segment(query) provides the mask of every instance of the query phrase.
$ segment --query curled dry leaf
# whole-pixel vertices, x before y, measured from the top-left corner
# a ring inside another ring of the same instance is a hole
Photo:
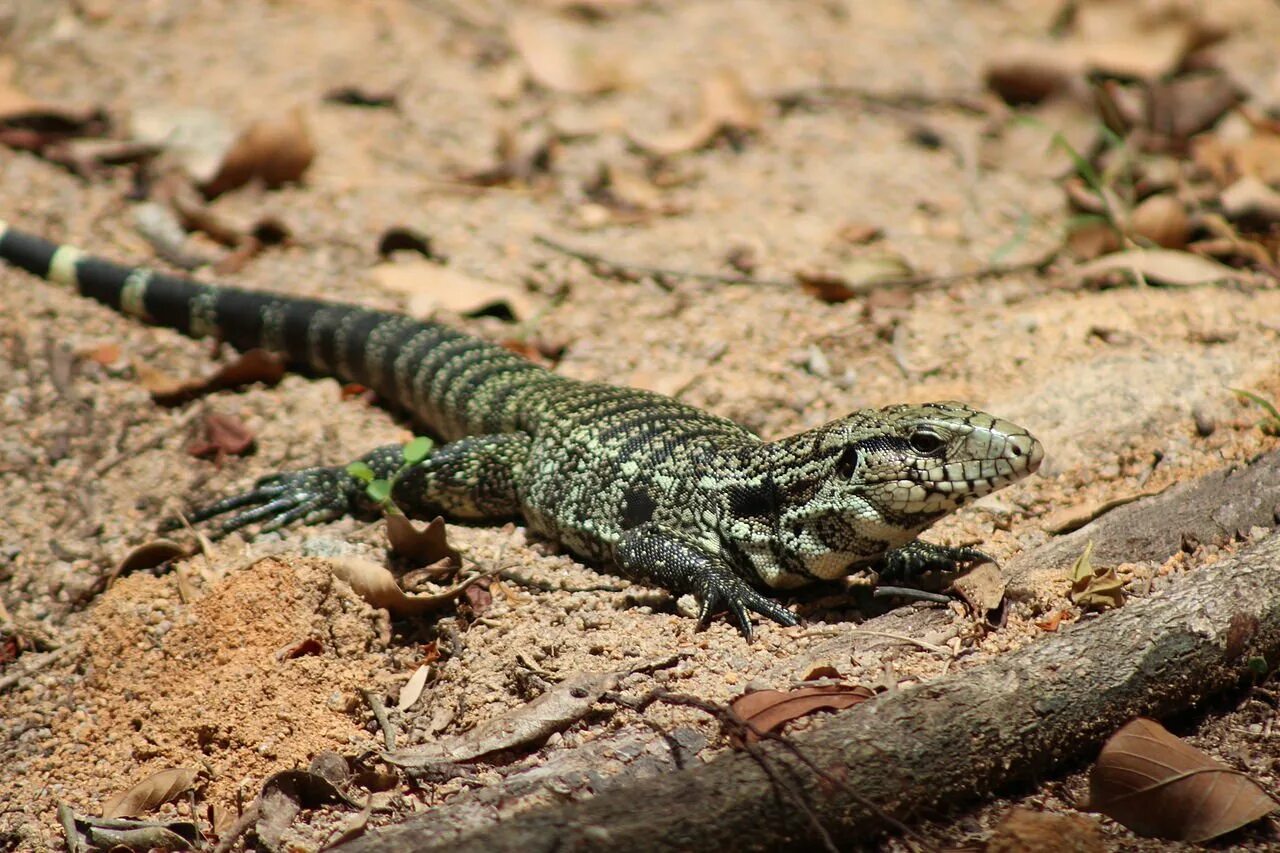
[[[761,101],[752,95],[735,72],[725,69],[711,75],[701,82],[699,110],[696,118],[689,125],[675,128],[654,136],[630,134],[635,145],[653,155],[668,156],[695,150],[704,147],[723,134],[744,135],[758,131],[763,126],[764,110]]]
[[[1084,550],[1074,563],[1070,573],[1071,586],[1069,597],[1071,601],[1084,609],[1104,610],[1121,606],[1124,602],[1123,583],[1116,574],[1114,568],[1095,568],[1091,561],[1093,541],[1089,540]]]
[[[170,377],[148,366],[134,364],[140,380],[150,393],[155,402],[164,406],[175,406],[219,390],[240,388],[258,382],[271,386],[277,384],[285,373],[284,360],[278,355],[263,349],[251,349],[202,378],[182,380]]]
[[[1191,286],[1220,282],[1247,282],[1252,279],[1248,274],[1212,260],[1187,252],[1165,249],[1133,249],[1111,254],[1080,265],[1068,274],[1071,280],[1097,280],[1116,273],[1127,273],[1140,277],[1148,283],[1172,286]]]
[[[131,550],[116,566],[110,575],[113,578],[136,571],[155,568],[173,560],[188,557],[197,553],[198,548],[194,543],[182,544],[166,539],[157,539],[145,543]]]
[[[1157,495],[1166,490],[1168,485],[1157,488],[1149,489],[1123,495],[1099,502],[1091,503],[1050,513],[1046,519],[1044,526],[1047,532],[1054,534],[1069,533],[1082,527],[1112,510],[1141,499]]]
[[[386,567],[364,559],[349,557],[340,557],[327,561],[334,576],[348,583],[357,594],[376,607],[384,608],[398,615],[414,615],[439,609],[454,601],[476,582],[487,576],[476,575],[439,594],[407,594],[398,585],[394,576]]]
[[[49,148],[75,137],[103,135],[109,130],[109,121],[104,111],[96,107],[73,106],[48,103],[28,96],[13,80],[18,68],[16,57],[3,55],[0,59],[0,145],[44,154]]]
[[[786,692],[770,690],[748,692],[733,700],[730,707],[748,726],[744,736],[746,743],[755,743],[764,735],[779,729],[788,723],[821,710],[839,710],[855,706],[874,697],[874,691],[862,685],[829,685],[797,688]]]
[[[314,637],[307,637],[280,650],[276,655],[278,660],[289,660],[307,656],[319,655],[323,653],[323,645],[320,640]]]
[[[955,580],[951,586],[966,602],[977,616],[982,617],[999,607],[1003,599],[1007,583],[1000,570],[994,563],[987,562],[979,565]]]
[[[1129,218],[1127,230],[1131,236],[1144,238],[1152,243],[1167,249],[1183,249],[1187,244],[1191,230],[1188,216],[1182,203],[1170,194],[1157,194],[1146,199],[1134,208]]]
[[[603,693],[616,688],[621,673],[584,672],[572,675],[532,701],[496,718],[487,721],[463,734],[383,756],[389,763],[406,767],[423,767],[435,764],[468,761],[494,752],[541,742],[554,733],[585,717]]]
[[[540,85],[552,90],[577,95],[591,95],[609,91],[621,85],[625,76],[616,54],[609,55],[602,51],[589,31],[552,19],[527,14],[515,16],[508,28],[508,36],[532,79]]]
[[[1260,789],[1251,779],[1177,738],[1152,719],[1137,718],[1120,729],[1106,742],[1090,775],[1089,809],[1104,813],[1140,835],[1190,842],[1203,842],[1246,825],[1278,809],[1277,803]]]
[[[206,438],[191,443],[187,448],[187,453],[198,458],[212,457],[220,463],[227,455],[242,455],[248,453],[255,445],[255,436],[238,418],[217,413],[207,413],[202,420]]]
[[[313,772],[301,770],[289,770],[274,774],[265,781],[258,799],[258,815],[255,828],[259,838],[269,851],[277,851],[283,849],[281,844],[284,834],[300,811],[334,803],[341,803],[357,809],[363,805],[350,799],[325,777]]]
[[[441,309],[466,316],[496,316],[507,319],[528,319],[536,313],[533,299],[522,290],[475,278],[450,268],[424,260],[379,264],[372,268],[371,275],[380,286],[407,296],[406,312],[413,316],[426,319]]]
[[[212,198],[257,179],[270,188],[300,180],[314,159],[316,150],[301,108],[295,108],[279,116],[258,121],[244,131],[226,153],[215,175],[201,187],[206,195]]]
[[[175,108],[163,106],[145,107],[133,109],[129,119],[128,134],[137,142],[159,146],[163,149],[165,162],[176,165],[179,173],[198,184],[204,184],[213,179],[236,139],[235,131],[226,118],[214,111],[201,108]]]
[[[802,270],[795,274],[797,282],[809,294],[825,302],[840,303],[875,290],[880,285],[911,276],[914,272],[906,259],[895,253],[855,257],[844,262],[837,268]]]
[[[402,712],[406,711],[418,701],[425,687],[427,679],[430,673],[430,666],[423,665],[418,667],[410,678],[399,692],[397,705],[397,709]]]
[[[996,827],[983,848],[984,853],[1040,853],[1045,850],[1060,853],[1105,853],[1110,848],[1097,822],[1080,815],[1057,814],[1019,807],[1011,810]]]
[[[455,567],[461,567],[461,553],[448,544],[446,523],[442,517],[437,516],[424,528],[420,529],[406,516],[396,513],[387,516],[386,521],[388,540],[393,551],[420,566],[435,564],[444,561]]]
[[[114,818],[138,816],[170,801],[192,787],[198,775],[198,770],[190,768],[172,768],[158,772],[128,789],[108,799],[102,809],[102,818]]]

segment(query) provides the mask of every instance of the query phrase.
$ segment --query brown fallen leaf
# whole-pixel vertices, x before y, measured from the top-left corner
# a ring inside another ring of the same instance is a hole
[[[415,252],[430,260],[440,263],[447,263],[447,258],[434,251],[430,237],[412,228],[400,226],[394,226],[385,230],[379,239],[377,249],[379,257],[385,259],[400,251]]]
[[[324,102],[366,108],[393,108],[397,106],[397,96],[393,90],[372,90],[356,85],[334,87],[323,94]]]
[[[559,137],[549,128],[542,123],[519,129],[504,127],[499,131],[495,146],[495,163],[489,166],[459,173],[456,178],[461,182],[481,186],[499,186],[515,183],[530,186],[538,186],[539,182],[546,183],[560,149]]]
[[[307,637],[282,649],[276,653],[277,660],[289,660],[307,656],[323,654],[323,645],[320,640],[314,637]]]
[[[884,232],[882,227],[863,222],[847,222],[840,226],[835,235],[838,240],[850,245],[864,245],[883,238]]]
[[[216,391],[239,388],[259,382],[269,386],[277,384],[285,373],[285,363],[281,356],[263,349],[250,349],[205,377],[185,380],[173,378],[153,368],[135,363],[135,371],[155,402],[164,406],[175,406]]]
[[[419,529],[410,518],[398,513],[386,516],[386,527],[387,537],[392,551],[417,565],[422,566],[447,561],[447,565],[458,567],[462,564],[460,552],[448,544],[446,524],[442,517],[437,516],[424,528]]]
[[[1052,512],[1045,518],[1044,529],[1053,534],[1064,534],[1080,528],[1112,510],[1141,499],[1161,494],[1170,486],[1166,486],[1143,490],[1096,502]]]
[[[426,665],[420,665],[399,692],[398,696],[397,709],[402,712],[406,711],[418,701],[425,687],[427,679],[430,673],[430,667]]]
[[[217,413],[209,413],[203,416],[204,439],[192,442],[186,449],[187,453],[198,458],[212,457],[220,464],[226,456],[235,456],[247,454],[255,447],[255,436],[238,418]]]
[[[1063,610],[1059,610],[1052,613],[1047,619],[1035,622],[1036,627],[1045,632],[1056,632],[1064,619],[1068,619],[1071,615],[1069,611]]]
[[[833,267],[802,270],[794,273],[798,284],[809,294],[827,303],[841,303],[876,290],[878,285],[909,277],[914,271],[904,257],[895,253],[884,253],[851,258]]]
[[[1250,274],[1188,252],[1165,249],[1133,249],[1111,254],[1077,266],[1067,274],[1072,281],[1101,279],[1115,273],[1127,273],[1140,277],[1149,283],[1171,286],[1192,286],[1217,282],[1248,282],[1252,280]]]
[[[381,286],[407,296],[406,312],[412,316],[425,319],[442,310],[472,317],[486,315],[509,319],[528,319],[536,314],[535,303],[531,296],[521,289],[501,285],[469,276],[456,270],[423,259],[375,265],[370,271],[372,278]]]
[[[64,105],[50,103],[30,97],[14,82],[18,66],[15,56],[7,55],[0,58],[0,145],[41,154],[50,147],[77,137],[104,136],[110,129],[110,121],[105,111],[96,107]]]
[[[764,735],[779,729],[788,723],[821,710],[839,710],[855,706],[874,697],[874,691],[862,685],[833,685],[795,688],[789,691],[764,690],[745,693],[733,700],[729,707],[748,725],[745,734],[741,735],[747,744],[757,742]],[[736,741],[740,735],[732,734],[732,738]]]
[[[583,718],[602,695],[617,686],[621,673],[584,672],[572,675],[535,699],[504,714],[480,724],[465,734],[443,739],[407,750],[382,754],[385,761],[402,767],[425,767],[433,764],[469,761],[494,752],[540,743],[552,734]]]
[[[96,346],[82,353],[91,360],[104,367],[108,367],[115,364],[120,360],[122,353],[121,347],[115,343],[108,342]]]
[[[376,607],[384,608],[398,615],[415,615],[439,609],[455,601],[475,584],[487,578],[484,574],[473,576],[438,594],[409,594],[404,592],[397,583],[395,577],[386,567],[364,559],[352,557],[341,557],[328,560],[328,565],[334,576],[348,583],[357,594]]]
[[[364,805],[353,800],[322,775],[306,770],[285,770],[272,775],[264,782],[258,798],[258,815],[254,827],[259,838],[269,850],[280,850],[284,834],[298,814],[304,809],[309,809],[328,804],[341,803],[356,809]]]
[[[978,617],[984,617],[999,606],[1003,600],[1007,582],[1000,570],[994,563],[987,562],[977,566],[952,582],[951,586],[966,602]]]
[[[182,544],[168,539],[156,539],[137,546],[118,562],[109,575],[111,579],[137,571],[156,568],[174,560],[192,556],[198,552],[198,547],[193,543]]]
[[[223,115],[211,109],[144,105],[131,110],[127,130],[128,137],[137,142],[161,147],[164,151],[163,162],[173,167],[172,173],[189,183],[204,184],[213,179],[236,140],[236,130]]]
[[[1165,249],[1182,249],[1186,247],[1191,233],[1190,221],[1183,204],[1172,195],[1163,193],[1153,195],[1139,203],[1130,214],[1126,226],[1126,231],[1130,236],[1142,238]]]
[[[138,816],[174,799],[192,787],[198,775],[198,770],[190,768],[171,768],[156,773],[126,790],[108,799],[104,804],[102,810],[102,818],[114,818]]]
[[[1251,219],[1268,226],[1280,222],[1280,192],[1253,175],[1245,175],[1222,191],[1219,197],[1223,212],[1232,221]]]
[[[652,154],[663,156],[670,156],[695,150],[708,145],[724,134],[736,140],[760,130],[764,119],[763,103],[749,92],[735,71],[724,69],[705,78],[700,85],[700,98],[697,116],[691,123],[651,136],[632,133],[629,137],[636,146]]]
[[[1212,72],[1177,77],[1148,84],[1145,95],[1145,105],[1141,125],[1164,140],[1168,144],[1181,148],[1190,137],[1210,128],[1245,98],[1240,87],[1224,73]]]
[[[1095,568],[1091,561],[1093,541],[1089,539],[1084,550],[1074,563],[1069,575],[1071,583],[1069,600],[1086,610],[1104,610],[1122,606],[1125,600],[1122,582],[1113,568]]]
[[[1090,774],[1089,810],[1104,813],[1140,835],[1195,843],[1207,841],[1257,820],[1280,807],[1253,780],[1177,738],[1152,719],[1138,718],[1122,727],[1105,744]]]
[[[1044,853],[1049,850],[1055,853],[1105,853],[1110,847],[1097,822],[1079,815],[1058,814],[1019,807],[1010,810],[995,828],[985,844],[982,853]]]
[[[604,52],[585,28],[572,26],[565,22],[529,14],[516,14],[507,28],[508,37],[523,62],[530,77],[538,84],[554,91],[580,95],[595,95],[617,88],[624,82],[625,76],[617,54]]]
[[[316,150],[301,108],[295,108],[279,116],[258,121],[243,131],[225,155],[216,174],[201,187],[207,197],[212,198],[257,179],[269,188],[300,180],[314,159]]]

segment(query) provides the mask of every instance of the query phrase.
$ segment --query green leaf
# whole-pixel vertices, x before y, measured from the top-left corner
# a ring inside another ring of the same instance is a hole
[[[1259,395],[1249,391],[1241,389],[1229,388],[1236,395],[1252,402],[1267,411],[1268,417],[1258,424],[1263,433],[1270,436],[1280,435],[1280,411],[1269,401]]]
[[[1104,193],[1105,187],[1100,177],[1089,161],[1074,148],[1065,136],[1060,131],[1055,133],[1051,139],[1049,148],[1050,152],[1060,150],[1066,153],[1072,161],[1074,169],[1093,191],[1100,196]]]
[[[349,464],[346,468],[346,472],[351,476],[367,484],[372,482],[375,478],[375,473],[367,464],[362,461],[356,461]]]
[[[402,449],[402,455],[406,464],[415,466],[427,458],[433,448],[434,443],[430,438],[419,436],[404,445]]]
[[[1265,658],[1258,656],[1253,656],[1248,659],[1247,664],[1250,671],[1257,677],[1263,677],[1267,675],[1269,668]]]
[[[366,487],[366,491],[369,497],[374,501],[380,504],[386,503],[390,498],[392,488],[392,484],[389,480],[383,479],[375,479],[368,483]]]

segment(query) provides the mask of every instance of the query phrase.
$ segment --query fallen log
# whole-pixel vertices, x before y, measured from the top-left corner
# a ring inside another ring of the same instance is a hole
[[[415,818],[342,845],[350,853],[415,851],[642,850],[765,850],[812,844],[819,824],[839,846],[857,845],[886,830],[886,817],[906,821],[945,806],[971,801],[1016,783],[1030,781],[1097,746],[1120,725],[1138,715],[1158,717],[1176,712],[1240,683],[1262,660],[1269,669],[1280,663],[1280,535],[1272,534],[1218,563],[1167,581],[1149,597],[977,667],[874,700],[831,717],[822,727],[795,736],[792,743],[823,773],[819,774],[778,743],[764,745],[765,764],[745,753],[731,753],[711,763],[610,791],[587,801],[531,811],[461,838]]]

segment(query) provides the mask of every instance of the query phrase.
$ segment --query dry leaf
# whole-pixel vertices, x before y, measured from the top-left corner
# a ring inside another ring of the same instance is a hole
[[[108,117],[101,108],[58,105],[31,98],[13,82],[17,69],[17,60],[12,56],[2,56],[0,60],[0,144],[13,148],[43,153],[48,147],[75,137],[104,135],[109,129]]]
[[[194,544],[182,544],[166,539],[157,539],[145,543],[133,549],[115,566],[110,575],[113,578],[136,571],[155,568],[177,559],[188,557],[197,553],[198,549]]]
[[[1133,249],[1104,256],[1078,266],[1067,275],[1072,280],[1098,279],[1113,273],[1126,272],[1140,277],[1149,283],[1173,286],[1191,286],[1224,281],[1251,281],[1249,274],[1188,252],[1163,249]]]
[[[120,346],[114,343],[104,343],[88,350],[85,354],[89,359],[104,367],[108,367],[116,363],[120,360],[122,353]]]
[[[285,373],[284,361],[279,355],[260,349],[253,349],[246,352],[204,377],[184,380],[175,378],[142,363],[135,362],[134,367],[140,382],[149,392],[156,403],[166,406],[175,406],[219,390],[233,389],[259,382],[270,386],[278,383]]]
[[[1120,607],[1124,602],[1123,583],[1116,574],[1113,568],[1095,568],[1091,561],[1093,541],[1089,540],[1084,550],[1074,563],[1070,572],[1071,587],[1069,597],[1071,601],[1086,610],[1093,609],[1102,610]]]
[[[426,684],[427,679],[430,673],[430,666],[423,665],[418,667],[408,681],[399,691],[397,709],[402,712],[407,710],[418,701]]]
[[[316,150],[301,108],[295,108],[280,116],[258,121],[244,131],[226,153],[216,174],[202,188],[206,195],[212,198],[257,179],[270,188],[301,179],[313,160]]]
[[[455,567],[461,566],[461,553],[448,544],[446,526],[443,517],[436,517],[424,528],[420,529],[406,516],[396,513],[387,516],[386,520],[388,540],[393,551],[397,554],[420,566],[444,562]]]
[[[1183,249],[1187,244],[1191,230],[1188,216],[1182,203],[1170,194],[1157,194],[1146,199],[1136,206],[1129,217],[1126,230],[1131,236],[1144,238],[1152,243],[1167,249]]]
[[[874,691],[861,685],[832,685],[797,688],[786,692],[770,690],[748,692],[732,701],[730,707],[748,726],[745,736],[746,743],[755,743],[762,735],[775,731],[790,722],[821,710],[839,710],[855,706],[874,697]]]
[[[1230,220],[1237,221],[1248,218],[1267,225],[1280,222],[1280,193],[1253,175],[1246,175],[1222,191],[1219,198],[1223,211]]]
[[[546,18],[517,14],[508,27],[508,36],[534,81],[550,90],[579,95],[599,94],[617,88],[625,79],[616,53],[607,55],[599,49],[591,32]]]
[[[357,594],[376,607],[384,608],[397,615],[414,615],[439,609],[454,601],[475,583],[485,578],[485,575],[476,575],[441,593],[435,594],[407,594],[398,585],[394,576],[386,567],[361,558],[349,557],[339,557],[327,561],[334,576],[348,583]]]
[[[200,108],[174,108],[166,106],[144,107],[133,109],[129,121],[129,135],[135,141],[162,147],[165,152],[165,160],[174,164],[192,181],[198,184],[205,184],[214,178],[236,139],[234,128],[223,116],[211,110]]]
[[[884,232],[882,228],[865,222],[847,222],[838,229],[835,236],[838,240],[851,245],[863,245],[883,238]]]
[[[318,655],[323,653],[323,646],[320,640],[314,637],[307,637],[277,652],[276,657],[280,661],[295,659],[300,657]]]
[[[1225,74],[1218,72],[1176,78],[1151,84],[1146,91],[1142,125],[1180,147],[1193,135],[1208,129],[1243,100],[1243,91]]]
[[[620,677],[618,673],[587,672],[572,675],[532,701],[505,714],[482,723],[464,734],[444,739],[412,749],[383,755],[388,763],[408,767],[423,767],[435,764],[467,761],[498,751],[541,742],[552,734],[583,718],[605,691],[614,689]]]
[[[740,78],[735,72],[726,69],[715,73],[703,80],[700,86],[700,104],[697,117],[686,126],[674,128],[654,136],[630,134],[634,144],[652,154],[667,156],[688,152],[704,147],[724,133],[742,135],[758,131],[763,124],[764,110],[760,101],[748,92]]]
[[[372,108],[380,108],[395,107],[397,103],[397,96],[393,90],[372,90],[354,85],[335,87],[327,91],[322,97],[325,102],[357,107]]]
[[[425,319],[442,310],[468,316],[490,315],[508,319],[528,319],[536,314],[534,301],[524,290],[492,283],[425,260],[413,260],[403,262],[378,264],[369,273],[380,286],[407,296],[406,311],[409,315]]]
[[[190,768],[173,768],[160,771],[123,792],[112,797],[102,806],[102,818],[115,818],[137,816],[149,811],[175,798],[192,787],[198,775],[198,770]]]
[[[969,604],[975,614],[982,617],[998,607],[1003,599],[1007,583],[1000,570],[994,563],[989,562],[981,564],[955,580],[950,586]]]
[[[213,457],[220,463],[226,455],[242,455],[251,451],[255,443],[255,436],[241,421],[233,417],[216,413],[208,413],[202,418],[206,438],[191,443],[186,449],[187,453],[198,458]]]
[[[1152,719],[1138,718],[1121,728],[1106,742],[1090,775],[1089,809],[1104,813],[1140,835],[1190,842],[1203,842],[1244,826],[1274,811],[1278,805],[1251,779],[1177,738]]]
[[[1098,502],[1090,503],[1053,512],[1047,516],[1044,525],[1046,531],[1053,534],[1064,534],[1080,528],[1108,512],[1114,509],[1144,498],[1157,495],[1168,489],[1167,485],[1162,487],[1144,490],[1123,495]]]
[[[1046,632],[1056,632],[1063,620],[1070,617],[1070,612],[1065,610],[1059,610],[1052,614],[1046,619],[1035,623],[1036,627]]]
[[[822,679],[837,679],[841,677],[840,673],[834,665],[826,663],[814,665],[802,678],[801,681],[810,681]]]
[[[1104,853],[1110,849],[1098,823],[1080,815],[1059,814],[1018,807],[1010,810],[995,828],[983,847],[983,853],[1079,853]]]
[[[878,285],[909,277],[913,274],[913,270],[905,258],[895,253],[854,257],[840,264],[839,268],[814,269],[798,271],[794,276],[801,287],[812,296],[829,303],[840,303],[877,289]]]

